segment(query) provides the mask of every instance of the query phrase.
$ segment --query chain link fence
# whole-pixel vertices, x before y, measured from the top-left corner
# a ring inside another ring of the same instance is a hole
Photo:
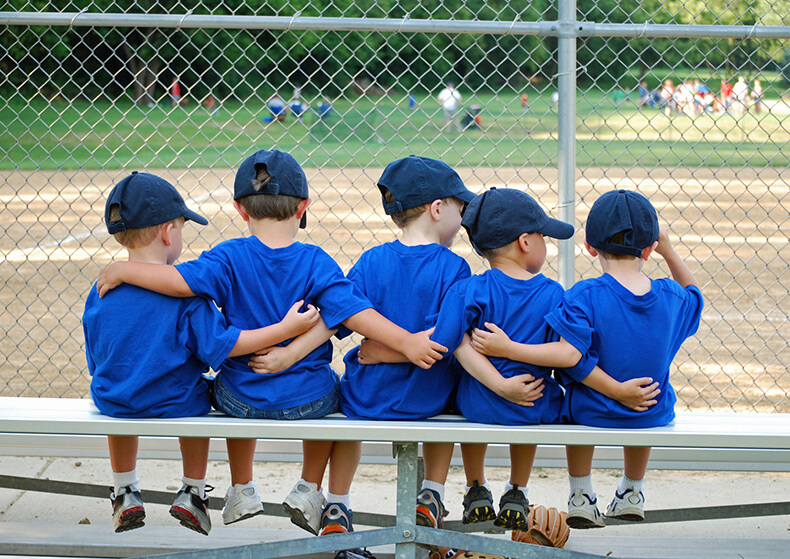
[[[192,206],[210,219],[209,227],[187,227],[183,260],[245,230],[230,204],[235,168],[255,149],[276,147],[293,153],[306,169],[314,201],[305,240],[321,245],[347,270],[365,248],[393,239],[397,232],[382,212],[375,182],[387,162],[413,153],[442,159],[456,168],[472,191],[502,185],[528,190],[556,215],[579,226],[577,238],[551,246],[544,272],[568,285],[600,273],[596,263],[581,249],[586,213],[599,194],[614,188],[636,189],[651,198],[678,248],[702,284],[706,305],[699,333],[684,344],[671,373],[682,408],[790,412],[789,296],[790,220],[788,213],[790,114],[787,0],[667,0],[574,2],[570,0],[541,0],[524,5],[500,0],[439,0],[384,2],[362,0],[184,3],[177,1],[0,1],[0,272],[0,395],[86,397],[89,384],[80,322],[85,297],[102,266],[124,255],[102,224],[104,200],[113,184],[134,169],[155,172],[174,182]],[[451,81],[462,98],[457,111],[444,111],[436,96]],[[479,272],[485,266],[460,235],[454,247]],[[668,275],[665,264],[650,260],[648,274]],[[338,357],[350,348],[349,341],[336,344]]]

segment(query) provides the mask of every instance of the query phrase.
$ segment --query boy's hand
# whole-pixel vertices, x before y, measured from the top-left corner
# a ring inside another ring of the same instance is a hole
[[[661,392],[658,388],[659,383],[648,377],[633,379],[621,383],[615,395],[614,399],[623,405],[633,410],[642,412],[647,410],[658,402],[656,399]]]
[[[280,323],[281,327],[285,330],[288,338],[296,337],[307,331],[315,325],[318,321],[320,316],[318,310],[312,305],[308,305],[307,310],[300,312],[299,310],[305,301],[301,300],[294,303]]]
[[[365,338],[361,341],[358,352],[357,359],[360,364],[367,365],[372,365],[379,364],[383,362],[380,356],[381,350],[387,346],[376,341]]]
[[[535,379],[533,375],[527,373],[508,378],[503,380],[498,395],[515,404],[526,407],[534,407],[534,401],[543,396],[542,392],[544,388],[543,379]]]
[[[477,328],[473,330],[471,338],[471,345],[475,350],[484,355],[498,357],[508,357],[511,341],[505,332],[496,325],[492,323],[487,322],[484,324],[488,331]]]
[[[655,252],[665,258],[667,254],[672,252],[674,250],[671,244],[668,233],[665,229],[661,229],[659,233],[658,240],[658,244],[656,247]]]
[[[124,283],[122,276],[123,266],[124,262],[114,262],[100,271],[98,280],[97,281],[97,290],[100,298],[103,298],[106,293]]]
[[[288,347],[274,346],[260,351],[251,357],[248,364],[255,373],[262,374],[271,374],[281,372],[289,368],[296,363]]]
[[[432,329],[408,335],[401,349],[402,353],[414,364],[424,369],[428,369],[437,361],[443,358],[442,354],[447,352],[447,348],[438,343],[431,340],[430,337],[434,329]]]

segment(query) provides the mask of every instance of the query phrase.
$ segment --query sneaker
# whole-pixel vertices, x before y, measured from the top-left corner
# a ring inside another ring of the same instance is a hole
[[[517,485],[514,486],[502,496],[499,504],[500,510],[494,521],[494,525],[510,530],[524,530],[527,526],[528,511],[529,503],[527,499]]]
[[[417,499],[416,520],[417,525],[433,528],[443,529],[444,525],[444,517],[448,514],[437,492],[430,489],[422,489],[418,495]]]
[[[621,494],[615,491],[615,496],[613,500],[608,506],[605,515],[610,518],[615,518],[626,521],[637,522],[644,520],[644,510],[645,498],[641,491],[637,493],[632,489],[627,489]]]
[[[366,549],[358,548],[353,549],[341,551],[335,553],[334,559],[377,559],[374,555]]]
[[[248,486],[237,492],[235,486],[231,485],[228,489],[225,496],[225,503],[222,512],[223,523],[226,525],[245,520],[264,513],[262,502],[255,486],[253,482],[249,482]]]
[[[113,510],[113,522],[114,530],[118,533],[139,528],[144,526],[145,511],[140,491],[133,491],[130,485],[121,489],[122,493],[118,495],[115,494],[114,488],[110,488],[110,497]]]
[[[284,508],[289,515],[292,523],[316,535],[318,535],[321,524],[322,514],[327,504],[326,500],[322,492],[313,489],[300,480],[294,487],[283,503]]]
[[[353,513],[342,504],[338,503],[332,503],[327,505],[321,516],[320,531],[320,536],[353,532]]]
[[[571,528],[580,529],[586,529],[604,527],[605,523],[603,518],[597,507],[597,498],[591,498],[580,489],[576,489],[568,500],[568,508],[567,523]]]
[[[184,485],[179,491],[169,511],[171,516],[179,520],[182,526],[200,533],[207,536],[211,528],[211,523],[208,508],[208,497],[202,498],[194,492],[196,489],[188,485]],[[206,492],[213,490],[213,487],[207,485]]]
[[[492,493],[485,486],[480,486],[476,479],[472,486],[464,497],[463,503],[464,509],[462,519],[463,524],[467,524],[490,521],[495,519],[496,515],[494,510]]]

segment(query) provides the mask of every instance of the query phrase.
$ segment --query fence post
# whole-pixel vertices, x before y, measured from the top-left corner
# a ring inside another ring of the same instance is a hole
[[[576,115],[576,33],[575,29],[576,19],[576,0],[558,0],[558,24],[560,28],[558,43],[558,198],[558,219],[575,225],[575,193],[576,159],[575,125]],[[559,281],[566,289],[573,285],[575,278],[575,239],[559,240]]]

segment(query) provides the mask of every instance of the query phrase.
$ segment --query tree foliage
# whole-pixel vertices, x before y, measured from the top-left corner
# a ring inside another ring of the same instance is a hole
[[[192,96],[200,97],[210,92],[223,98],[265,97],[278,88],[300,86],[329,96],[342,92],[356,79],[384,89],[431,90],[449,78],[478,91],[520,86],[536,76],[546,78],[556,73],[556,39],[531,36],[349,32],[331,31],[268,31],[199,29],[10,27],[0,37],[0,68],[5,74],[3,89],[30,90],[89,97],[130,95],[137,103],[150,103],[163,94],[174,75],[179,77]],[[692,67],[757,68],[784,56],[779,41],[704,39],[591,38],[579,40],[580,81],[613,81],[635,69]],[[521,21],[553,20],[557,18],[555,0],[516,3],[506,0],[334,0],[326,5],[306,0],[224,0],[216,4],[199,4],[192,13],[220,15],[255,15],[352,17]],[[728,25],[787,24],[790,0],[598,0],[579,4],[578,19],[595,22],[724,24]],[[77,11],[84,5],[90,12],[123,13],[186,13],[182,0],[8,0],[8,10]]]

